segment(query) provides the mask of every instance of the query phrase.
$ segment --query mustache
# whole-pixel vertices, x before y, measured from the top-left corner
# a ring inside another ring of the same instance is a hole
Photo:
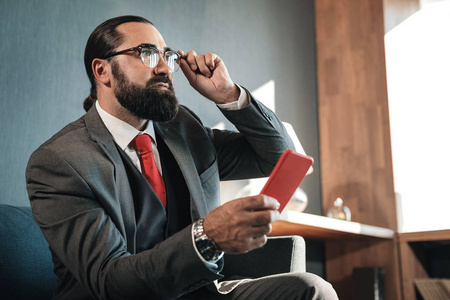
[[[152,88],[150,87],[158,83],[167,83],[169,86],[169,90],[173,91],[173,84],[171,79],[166,75],[156,75],[155,77],[150,79],[146,84],[147,88]]]

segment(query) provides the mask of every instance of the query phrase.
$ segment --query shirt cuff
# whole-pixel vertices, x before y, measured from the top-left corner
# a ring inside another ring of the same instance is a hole
[[[237,101],[231,102],[232,103],[221,104],[217,104],[218,107],[225,110],[239,110],[248,106],[249,105],[248,100],[247,94],[245,90],[240,86],[236,84],[236,86],[238,86],[240,90],[240,95]]]
[[[217,264],[206,260],[203,257],[199,252],[195,243],[194,229],[194,225],[192,225],[191,234],[193,246],[198,256],[207,267],[214,271],[218,269],[219,268]],[[217,259],[216,263],[218,261]]]

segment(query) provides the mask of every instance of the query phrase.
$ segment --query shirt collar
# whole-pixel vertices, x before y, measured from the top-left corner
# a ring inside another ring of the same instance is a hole
[[[152,120],[148,120],[145,130],[140,131],[135,128],[129,124],[121,120],[102,109],[98,101],[96,101],[95,105],[100,117],[105,125],[112,135],[115,141],[121,149],[125,150],[133,139],[139,134],[145,133],[151,136],[153,143],[157,144],[156,143],[155,134]]]

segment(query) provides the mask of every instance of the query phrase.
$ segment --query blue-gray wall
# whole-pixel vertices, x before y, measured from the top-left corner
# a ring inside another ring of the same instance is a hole
[[[139,14],[151,20],[163,35],[167,44],[173,48],[187,50],[194,49],[199,53],[209,51],[218,53],[225,62],[232,79],[252,91],[272,79],[275,83],[276,110],[281,119],[293,125],[307,153],[315,157],[315,172],[306,178],[302,186],[309,196],[308,212],[321,214],[318,125],[317,115],[313,0],[173,0],[169,1],[139,0],[130,1],[54,0],[1,0],[0,5],[0,130],[1,134],[0,149],[2,156],[0,163],[0,203],[19,205],[29,205],[26,193],[24,171],[31,152],[66,124],[82,115],[82,102],[89,92],[89,83],[84,71],[83,58],[85,44],[89,35],[96,26],[106,19],[123,14]],[[202,98],[190,86],[179,71],[175,76],[175,88],[180,101],[193,109],[203,120],[209,126],[225,120],[213,104]]]

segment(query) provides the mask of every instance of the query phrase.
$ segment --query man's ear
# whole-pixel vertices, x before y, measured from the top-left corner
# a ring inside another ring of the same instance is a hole
[[[111,76],[109,65],[105,62],[107,61],[97,58],[95,58],[92,62],[92,67],[93,73],[94,75],[97,80],[105,85],[109,85],[111,80],[110,76]]]

